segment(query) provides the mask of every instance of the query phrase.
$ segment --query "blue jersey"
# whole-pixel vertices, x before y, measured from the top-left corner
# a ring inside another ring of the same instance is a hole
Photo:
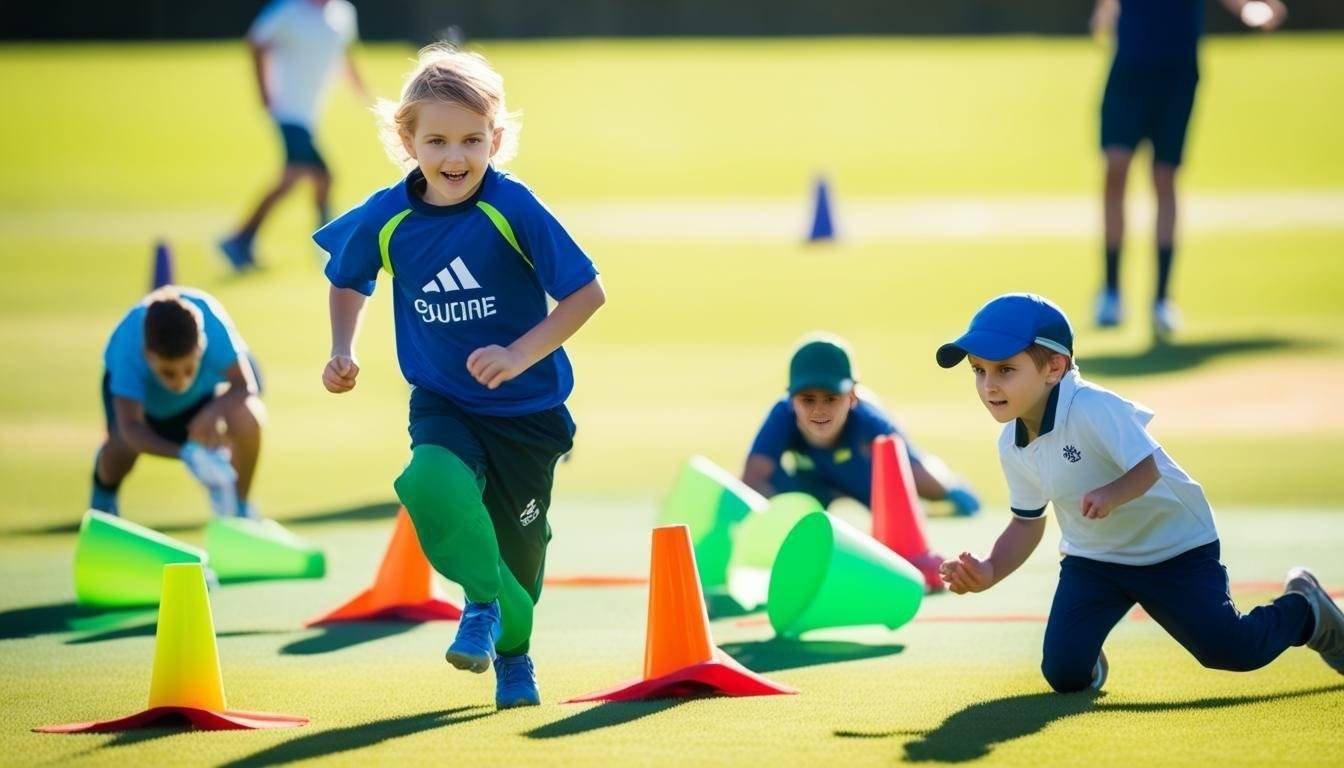
[[[850,413],[835,445],[829,448],[817,448],[807,442],[797,424],[795,413],[788,397],[784,397],[771,408],[752,445],[749,453],[770,458],[778,464],[785,452],[793,452],[812,465],[811,469],[837,491],[868,506],[871,502],[872,459],[871,444],[876,437],[894,434],[904,436],[892,419],[876,405],[862,399]],[[919,460],[915,448],[906,441],[912,462]]]
[[[1125,62],[1155,65],[1174,66],[1195,64],[1198,42],[1204,27],[1204,0],[1120,0],[1120,10],[1116,28],[1116,59]]]
[[[446,206],[429,205],[420,197],[426,181],[418,169],[323,227],[313,238],[331,257],[325,272],[332,285],[372,295],[380,268],[391,274],[398,360],[405,379],[414,386],[423,387],[478,415],[515,416],[535,413],[563,404],[573,388],[572,367],[561,348],[493,391],[476,381],[465,366],[472,351],[493,344],[507,347],[548,316],[547,295],[558,301],[590,283],[598,274],[592,262],[530,189],[509,175],[489,167],[476,193],[462,203]]]
[[[141,402],[147,415],[160,419],[170,417],[186,410],[213,392],[218,385],[227,381],[226,373],[246,352],[246,346],[227,313],[217,299],[202,291],[186,288],[178,288],[181,297],[197,307],[202,312],[204,327],[204,350],[196,378],[184,393],[176,394],[165,388],[150,368],[144,351],[144,319],[150,299],[148,297],[127,313],[114,330],[104,351],[104,364],[108,374],[111,395]]]

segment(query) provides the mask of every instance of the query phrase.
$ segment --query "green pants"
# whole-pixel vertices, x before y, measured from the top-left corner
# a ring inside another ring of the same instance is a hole
[[[564,406],[529,415],[510,417],[473,415],[433,392],[417,387],[411,392],[409,428],[413,459],[397,482],[397,491],[416,525],[417,533],[432,565],[446,577],[462,585],[470,601],[500,600],[505,628],[498,647],[505,654],[526,652],[531,629],[531,606],[539,600],[544,577],[545,555],[552,534],[547,517],[556,462],[571,449],[574,426]]]

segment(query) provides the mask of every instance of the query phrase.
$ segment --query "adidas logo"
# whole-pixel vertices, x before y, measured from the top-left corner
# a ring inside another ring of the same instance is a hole
[[[519,518],[522,526],[526,526],[536,519],[539,515],[540,511],[536,503],[536,499],[532,498],[528,503]]]
[[[467,268],[460,256],[452,261],[448,267],[441,269],[434,278],[422,286],[422,292],[429,293],[450,292],[460,290],[478,289],[482,287]]]

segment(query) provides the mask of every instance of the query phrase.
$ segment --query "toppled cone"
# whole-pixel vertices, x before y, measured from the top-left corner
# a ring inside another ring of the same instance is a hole
[[[907,448],[901,436],[877,436],[872,445],[873,460],[871,509],[872,517],[872,537],[915,566],[922,575],[927,593],[935,593],[945,588],[938,571],[943,559],[930,549],[925,531],[925,517],[917,496]]]
[[[193,563],[164,565],[162,576],[162,592],[156,638],[155,656],[147,710],[120,719],[41,727],[33,730],[48,733],[75,733],[120,731],[185,721],[194,727],[204,730],[268,729],[300,726],[308,723],[308,718],[227,709],[209,600],[202,565]]]
[[[435,588],[432,569],[421,548],[409,514],[403,506],[398,512],[392,537],[373,585],[339,608],[305,622],[305,626],[344,621],[392,621],[419,622],[461,619],[461,609],[441,597]]]
[[[710,635],[706,607],[699,585],[689,530],[685,524],[655,527],[653,534],[648,617],[643,679],[627,685],[570,699],[566,703],[597,701],[623,701],[717,694],[736,696],[791,694],[797,690],[773,682],[744,668],[713,645]]]

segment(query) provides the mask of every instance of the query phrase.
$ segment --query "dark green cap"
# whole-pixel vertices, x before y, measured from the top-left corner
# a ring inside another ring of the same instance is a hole
[[[791,396],[805,389],[817,388],[842,394],[852,391],[855,382],[848,352],[843,346],[835,341],[820,339],[807,342],[798,347],[790,362],[788,391]]]

